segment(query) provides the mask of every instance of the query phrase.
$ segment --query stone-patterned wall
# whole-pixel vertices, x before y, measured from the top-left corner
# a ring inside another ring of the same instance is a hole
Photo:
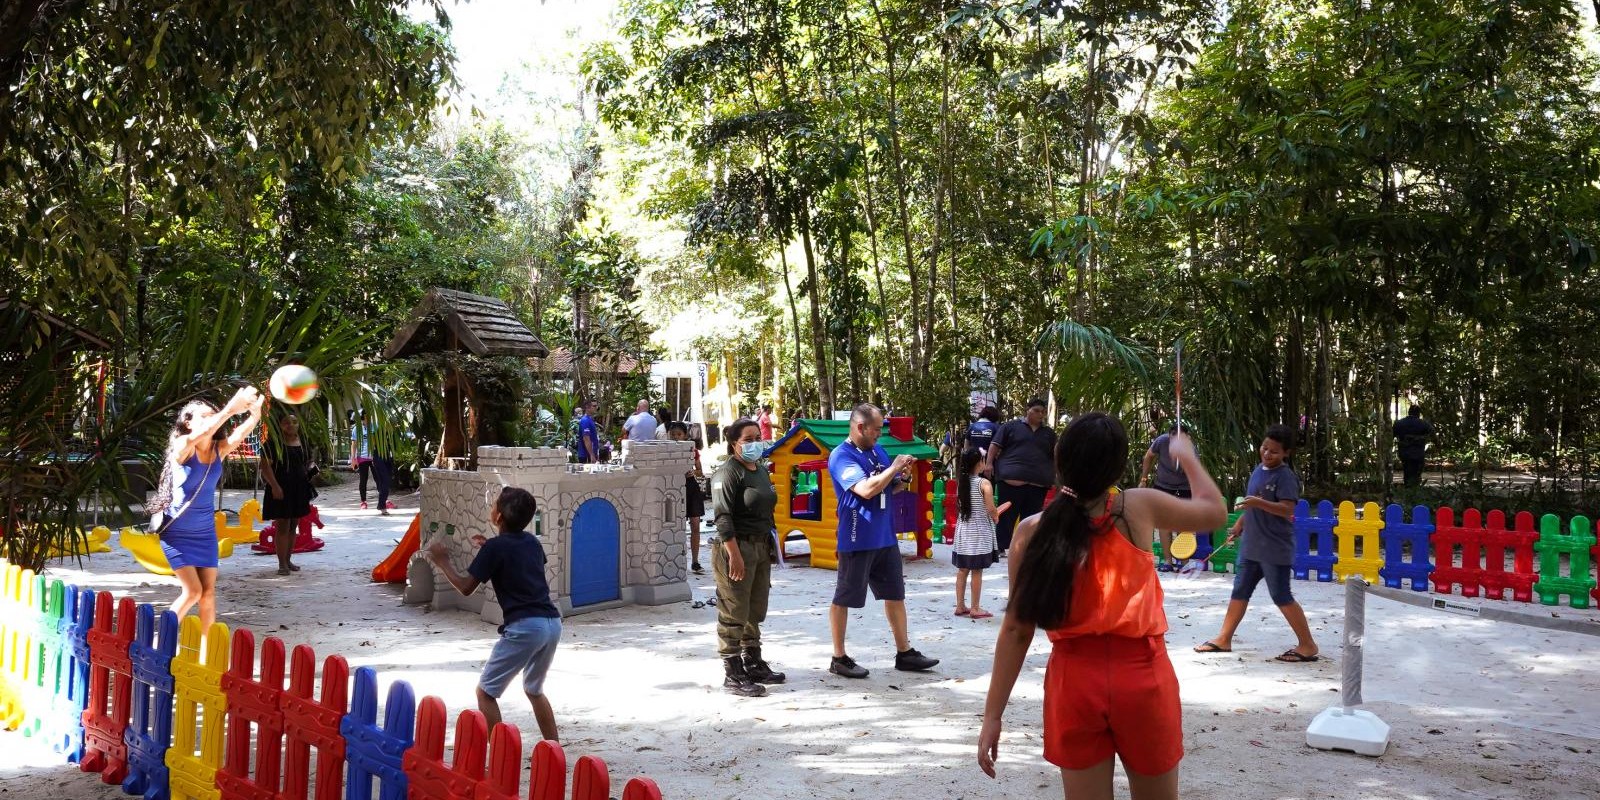
[[[540,513],[536,523],[548,560],[546,575],[554,600],[565,614],[573,612],[568,595],[567,564],[573,518],[579,506],[594,496],[606,499],[617,509],[620,526],[622,566],[620,601],[576,609],[582,611],[628,603],[661,604],[688,599],[684,517],[684,473],[693,467],[692,442],[651,441],[634,443],[624,466],[569,464],[565,448],[479,448],[478,471],[425,470],[422,491],[422,548],[445,536],[455,568],[464,571],[478,549],[470,540],[473,535],[493,536],[487,512],[502,485],[523,487],[536,497]],[[410,572],[413,585],[407,589],[406,602],[431,602],[436,609],[461,608],[480,613],[486,620],[499,624],[502,615],[490,587],[464,598],[419,557]]]

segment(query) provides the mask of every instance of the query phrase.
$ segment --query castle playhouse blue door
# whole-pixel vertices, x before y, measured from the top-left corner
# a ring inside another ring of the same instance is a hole
[[[570,601],[573,608],[620,599],[620,557],[621,549],[619,516],[614,506],[607,500],[600,498],[591,498],[579,506],[573,519],[569,563]]]

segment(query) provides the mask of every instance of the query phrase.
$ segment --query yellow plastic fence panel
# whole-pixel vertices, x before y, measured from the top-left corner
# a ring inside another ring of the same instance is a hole
[[[37,582],[33,569],[21,569],[7,575],[12,584],[6,592],[9,598],[5,612],[10,625],[6,648],[8,652],[6,673],[10,688],[10,705],[0,725],[4,730],[17,730],[26,722],[29,706],[37,708],[37,692],[34,684],[38,676],[34,631],[37,600],[35,586]]]
[[[182,620],[178,653],[171,666],[174,680],[173,746],[168,750],[165,761],[170,771],[170,797],[174,800],[220,800],[221,792],[216,786],[215,777],[223,762],[225,721],[227,702],[220,680],[230,664],[230,633],[225,623],[214,623],[203,640],[198,617],[188,616]]]
[[[27,622],[21,604],[22,569],[15,565],[0,559],[0,730],[16,730],[23,720],[24,710],[20,693],[22,688],[21,675],[25,660],[20,639]]]
[[[1375,502],[1367,502],[1361,505],[1359,517],[1355,504],[1350,501],[1342,501],[1338,507],[1334,532],[1336,537],[1338,558],[1332,569],[1337,580],[1343,583],[1349,576],[1359,576],[1370,583],[1381,583],[1379,572],[1382,565],[1383,555],[1380,543],[1384,521],[1379,505]]]

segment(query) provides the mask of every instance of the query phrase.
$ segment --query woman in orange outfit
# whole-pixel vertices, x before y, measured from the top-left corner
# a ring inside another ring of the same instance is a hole
[[[1192,497],[1184,500],[1150,488],[1112,492],[1128,464],[1128,436],[1116,418],[1095,412],[1076,419],[1059,441],[1053,456],[1061,486],[1051,505],[1017,525],[1010,564],[1011,597],[999,636],[979,742],[978,765],[993,778],[1003,713],[1037,627],[1045,629],[1054,646],[1045,677],[1044,755],[1061,769],[1065,795],[1073,800],[1112,797],[1114,755],[1122,760],[1135,800],[1178,797],[1178,766],[1183,754],[1180,704],[1175,674],[1166,653],[1163,594],[1149,551],[1153,529],[1206,530],[1225,524],[1225,510],[1219,490],[1196,458],[1188,436],[1175,434],[1169,451],[1191,481]]]

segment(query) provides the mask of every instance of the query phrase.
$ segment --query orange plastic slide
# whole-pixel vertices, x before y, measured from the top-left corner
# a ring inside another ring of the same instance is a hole
[[[373,569],[371,574],[373,582],[402,583],[407,580],[408,565],[412,557],[420,549],[420,513],[415,515],[404,536],[388,557]]]

